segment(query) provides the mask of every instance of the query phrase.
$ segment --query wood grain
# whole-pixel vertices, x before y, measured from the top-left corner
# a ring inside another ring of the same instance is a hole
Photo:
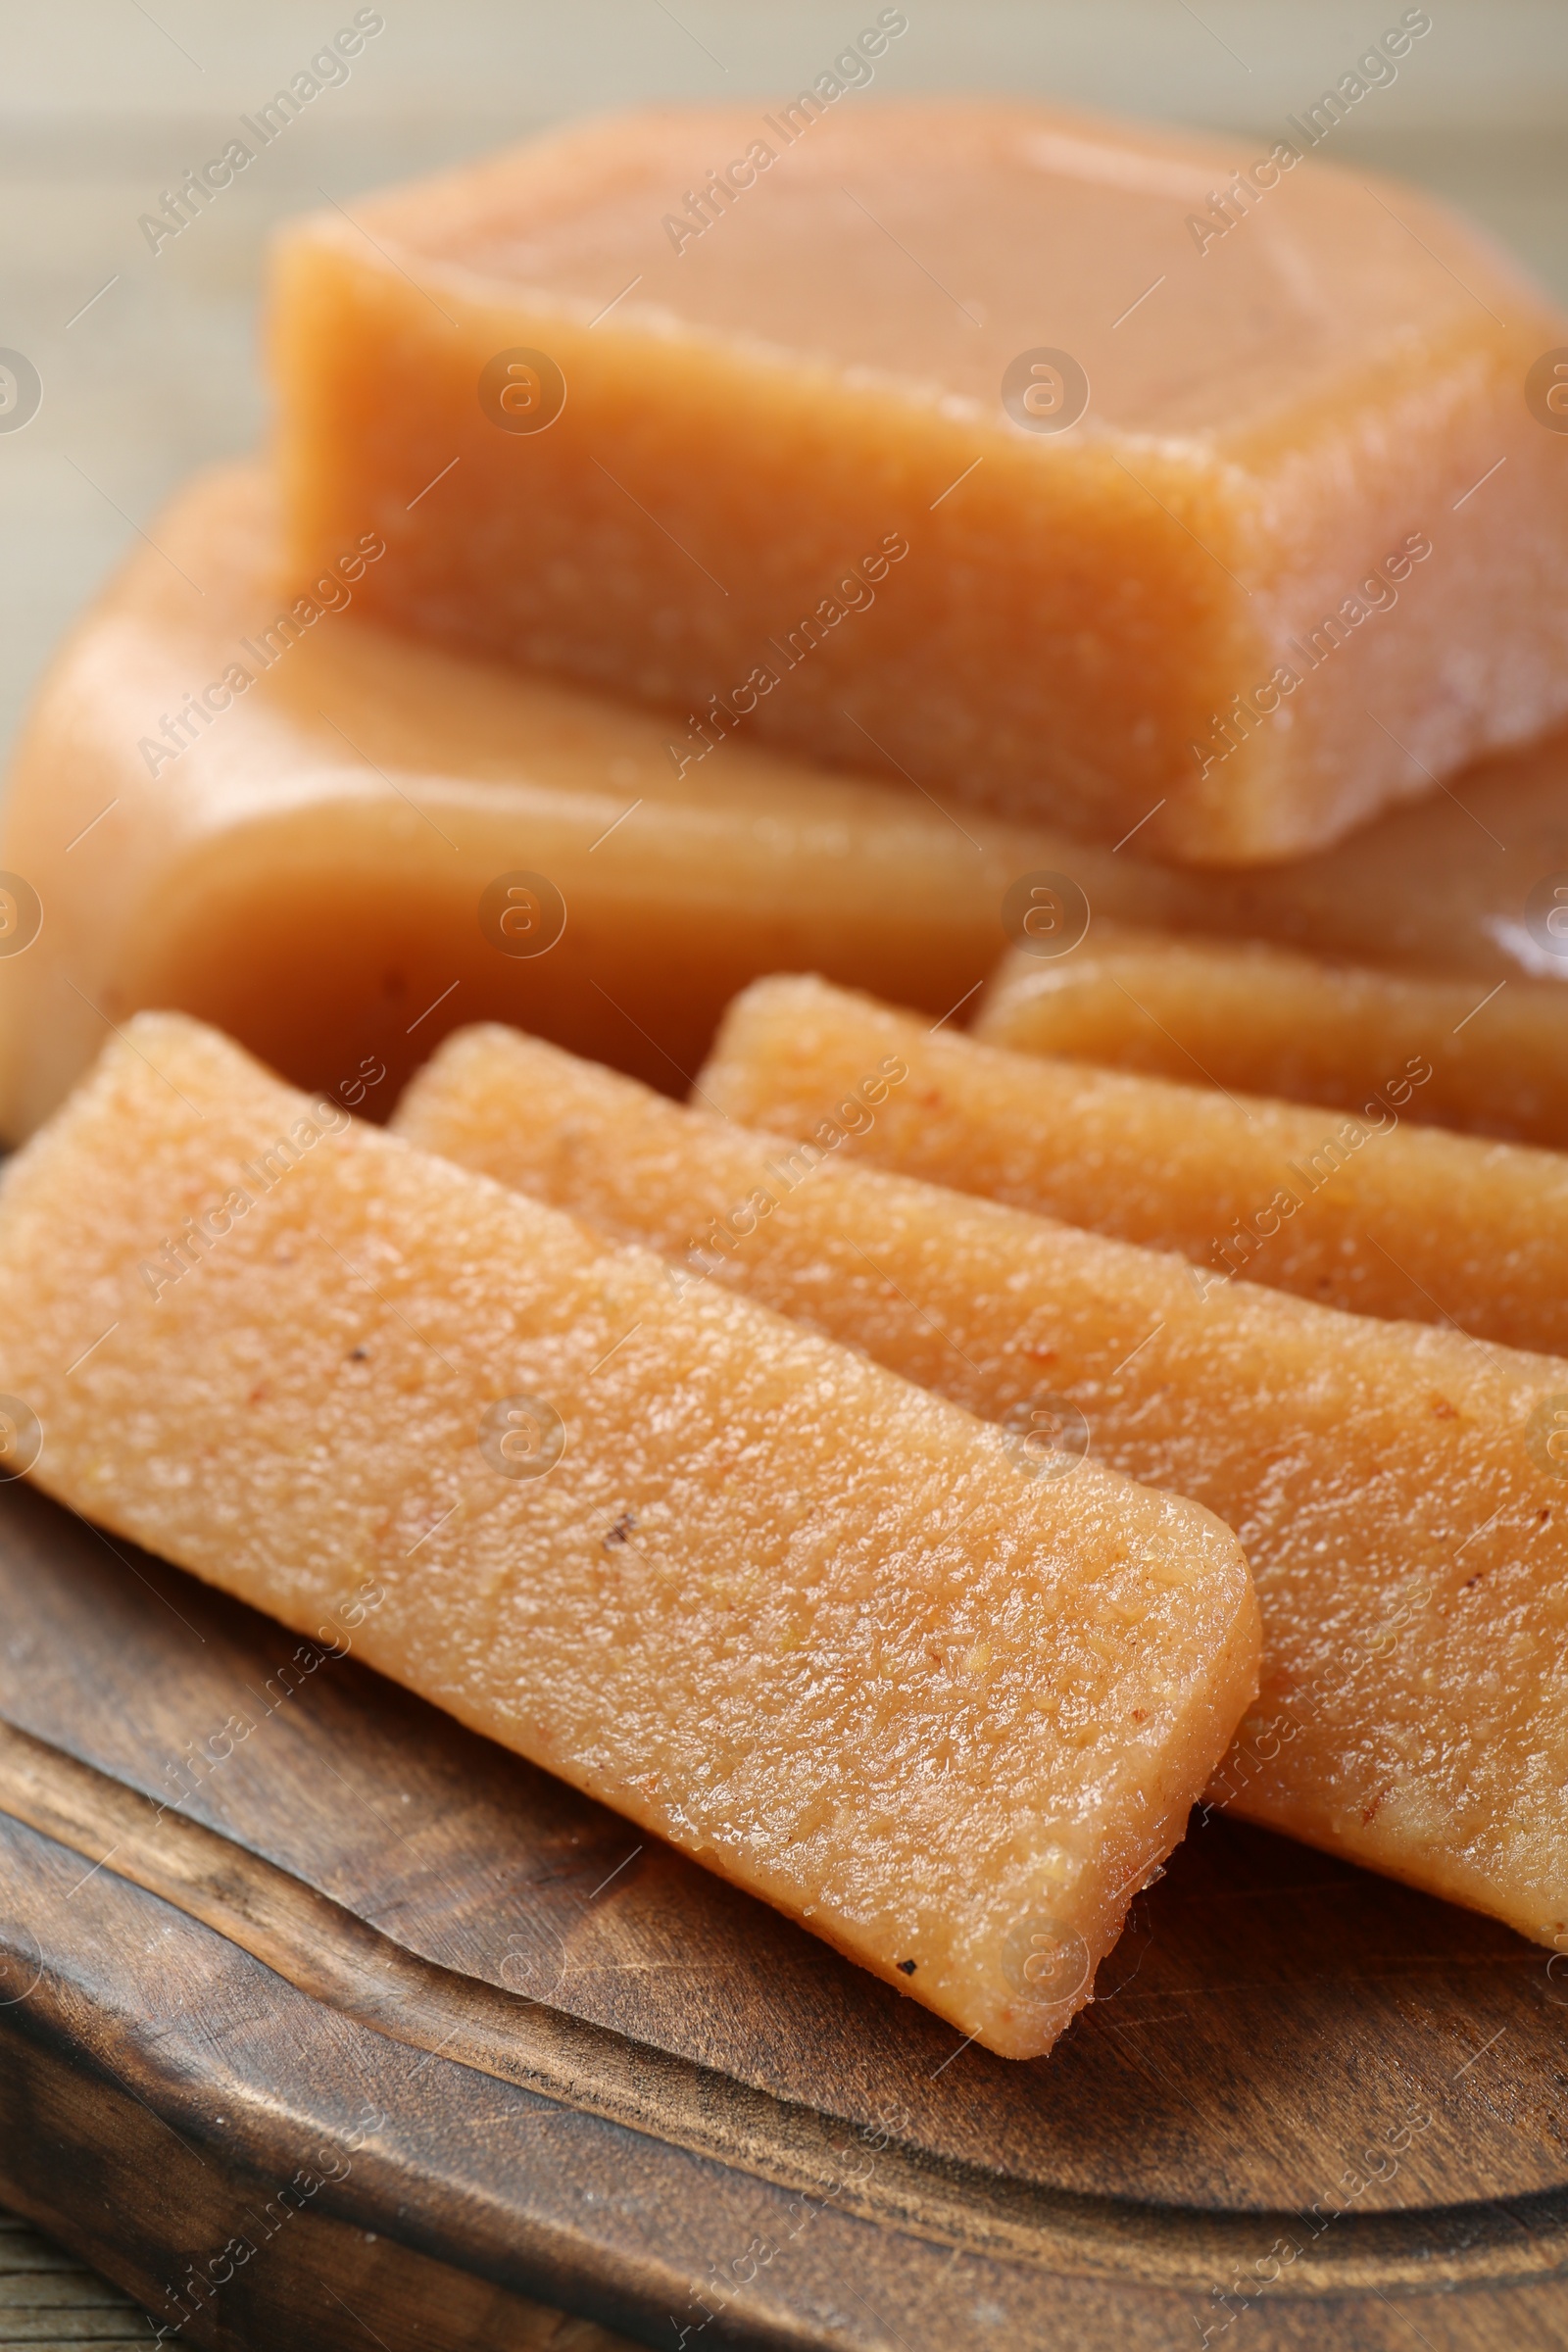
[[[0,2352],[67,2352],[67,2347],[146,2344],[149,2331],[146,2318],[124,2295],[60,2248],[38,2235],[17,2217],[0,2212]]]
[[[987,2056],[779,1918],[342,1656],[283,1676],[299,1644],[278,1628],[13,1485],[0,1496],[0,2190],[196,2342],[332,2344],[564,2343],[561,2315],[642,2341],[939,2347],[1211,2343],[1407,2345],[1411,2321],[1434,2347],[1560,2343],[1568,2255],[1564,2015],[1546,1956],[1499,1928],[1237,1825],[1197,1826],[1161,1885],[1142,1899],[1090,2010],[1052,2060],[1020,2068]],[[248,2229],[255,2249],[192,2308],[179,2286]],[[1252,2305],[1215,2300],[1247,2277]]]

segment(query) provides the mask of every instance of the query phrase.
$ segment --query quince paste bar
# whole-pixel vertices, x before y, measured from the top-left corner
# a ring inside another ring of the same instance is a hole
[[[1209,1512],[1093,1465],[1065,1495],[993,1428],[751,1302],[711,1291],[677,1298],[664,1265],[278,1084],[226,1041],[179,1016],[138,1016],[0,1184],[0,1383],[15,1420],[41,1435],[31,1476],[73,1507],[306,1632],[368,1580],[380,1597],[357,1636],[365,1660],[754,1890],[1003,2055],[1038,2055],[1071,2019],[1139,1885],[1174,1842],[1256,1685],[1257,1608],[1240,1545]]]
[[[731,1007],[696,1093],[698,1102],[745,1124],[808,1138],[881,1056],[898,1054],[911,1074],[850,1149],[886,1166],[1188,1258],[1191,1293],[1204,1298],[1236,1277],[1365,1315],[1445,1324],[1510,1348],[1568,1355],[1568,1155],[1414,1125],[1427,1062],[1416,1054],[1350,1113],[1004,1051],[807,978],[756,982]]]
[[[15,1141],[54,1107],[117,1023],[141,1008],[181,1009],[220,1027],[294,1080],[384,1118],[400,1083],[452,1027],[482,1017],[511,1019],[682,1093],[733,991],[765,970],[804,965],[939,1012],[976,988],[1006,943],[999,909],[1015,876],[1060,850],[970,814],[963,828],[901,784],[850,783],[738,739],[679,779],[666,760],[663,725],[641,710],[416,644],[365,620],[368,592],[387,558],[375,533],[356,530],[303,579],[283,572],[268,477],[248,466],[207,474],[175,499],[57,656],[18,748],[0,825],[0,1135]]]
[[[284,232],[276,252],[271,343],[291,551],[307,570],[372,529],[388,550],[365,588],[368,609],[447,644],[549,668],[663,706],[668,760],[697,766],[735,734],[1115,843],[1136,827],[1150,857],[1239,865],[1298,855],[1568,711],[1568,446],[1526,402],[1534,364],[1568,339],[1562,318],[1494,248],[1416,189],[1324,161],[1307,130],[1213,140],[1002,101],[884,102],[848,90],[770,115],[761,105],[650,109],[576,125],[442,176],[316,213]],[[1414,9],[1395,36],[1406,56],[1431,21]]]
[[[1545,1943],[1568,1929],[1568,1837],[1559,1794],[1568,1742],[1568,1616],[1560,1592],[1568,1421],[1562,1365],[1413,1326],[1352,1318],[1242,1283],[1199,1298],[1179,1260],[846,1159],[843,1138],[875,1131],[922,1078],[904,1056],[878,1054],[828,1094],[841,1140],[794,1144],[686,1109],[535,1040],[488,1027],[452,1037],[406,1094],[394,1123],[413,1142],[668,1254],[685,1288],[733,1289],[805,1321],[1019,1434],[1069,1494],[1090,1458],[1200,1499],[1243,1535],[1264,1616],[1263,1689],[1210,1792],[1250,1818],[1499,1917]]]
[[[380,1118],[403,1081],[448,1030],[481,1018],[507,1019],[678,1094],[695,1072],[733,991],[766,971],[802,967],[938,1015],[969,1003],[1018,928],[1014,908],[1043,875],[1103,916],[1193,930],[1276,936],[1368,962],[1477,973],[1477,995],[1522,965],[1568,974],[1568,938],[1553,888],[1568,881],[1568,738],[1474,769],[1446,793],[1298,865],[1230,874],[1174,869],[1069,838],[938,808],[904,782],[852,782],[731,737],[676,777],[657,715],[401,637],[365,618],[366,593],[386,560],[349,539],[302,583],[282,570],[269,481],[249,466],[209,473],[176,497],[57,655],[22,736],[0,816],[0,1137],[20,1140],[61,1100],[115,1023],[143,1007],[178,1008],[218,1024],[289,1077]],[[521,872],[550,885],[550,925],[509,937],[528,903],[494,904]],[[1478,831],[1482,809],[1508,854]]]

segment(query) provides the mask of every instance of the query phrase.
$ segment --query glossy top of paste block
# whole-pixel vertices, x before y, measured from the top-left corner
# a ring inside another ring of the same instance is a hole
[[[1419,351],[1480,337],[1544,308],[1544,300],[1488,242],[1413,189],[1327,164],[1312,145],[1331,138],[1335,117],[1317,102],[1268,136],[1194,137],[1034,106],[975,100],[888,103],[849,85],[832,99],[818,89],[784,105],[655,109],[600,119],[356,207],[356,221],[470,293],[520,292],[586,324],[719,336],[897,384],[906,393],[995,415],[1002,376],[1022,353],[1063,350],[1089,376],[1091,419],[1135,432],[1188,437],[1247,426],[1373,369],[1402,379]],[[311,224],[369,252],[354,224],[325,215]]]

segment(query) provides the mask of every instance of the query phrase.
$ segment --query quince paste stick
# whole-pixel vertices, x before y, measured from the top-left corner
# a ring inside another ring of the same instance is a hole
[[[1257,1582],[1265,1632],[1262,1695],[1209,1792],[1250,1818],[1508,1921],[1548,1943],[1568,1925],[1568,1835],[1559,1794],[1568,1752],[1568,1613],[1561,1596],[1568,1438],[1568,1383],[1561,1365],[1418,1326],[1354,1318],[1242,1283],[1199,1298],[1182,1261],[851,1161],[829,1138],[804,1145],[731,1126],[511,1031],[485,1027],[454,1036],[410,1089],[395,1122],[414,1141],[667,1252],[694,1288],[733,1287],[864,1348],[881,1363],[1059,1449],[1041,1457],[1070,1495],[1088,1465],[1073,1449],[1203,1501],[1241,1533]],[[821,1089],[837,1131],[876,1140],[921,1084],[913,1047],[868,1021],[858,1061],[840,1055]]]
[[[364,1659],[753,1890],[999,2053],[1045,2051],[1081,2002],[1139,1883],[1172,1845],[1255,1687],[1256,1606],[1240,1545],[1208,1512],[1098,1468],[1067,1491],[1035,1476],[1003,1435],[856,1355],[715,1288],[678,1298],[662,1263],[283,1087],[219,1035],[178,1016],[143,1015],[14,1163],[0,1188],[0,1385],[42,1431],[33,1478],[72,1506],[305,1631],[368,1578],[383,1596],[359,1638]]]
[[[760,981],[734,1001],[700,1083],[700,1099],[746,1124],[806,1136],[883,1055],[902,1054],[911,1073],[854,1150],[907,1173],[1153,1248],[1178,1251],[1191,1262],[1194,1293],[1210,1298],[1233,1276],[1367,1315],[1444,1323],[1512,1348],[1568,1354],[1568,1155],[1419,1127],[1423,1057],[1412,1054],[1354,1114],[1007,1052],[808,978]]]
[[[1556,980],[1416,977],[1322,959],[1276,944],[1186,937],[1097,920],[1082,941],[1062,955],[1043,956],[1019,947],[1007,955],[992,980],[969,1033],[995,1046],[1357,1111],[1379,1096],[1390,1074],[1426,1070],[1407,1098],[1408,1115],[1419,1121],[1559,1149],[1568,1144],[1568,996]]]

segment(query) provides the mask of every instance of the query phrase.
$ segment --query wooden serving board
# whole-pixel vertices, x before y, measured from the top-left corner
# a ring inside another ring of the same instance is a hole
[[[1198,1821],[1162,1882],[1143,1896],[1087,2010],[1049,2062],[1001,2062],[748,1897],[361,1667],[321,1651],[14,1484],[0,1488],[0,2197],[109,2275],[189,2343],[280,2347],[729,2345],[917,2352],[1165,2352],[1172,2347],[1558,2348],[1568,2341],[1568,1984],[1509,1931],[1243,1825]]]

